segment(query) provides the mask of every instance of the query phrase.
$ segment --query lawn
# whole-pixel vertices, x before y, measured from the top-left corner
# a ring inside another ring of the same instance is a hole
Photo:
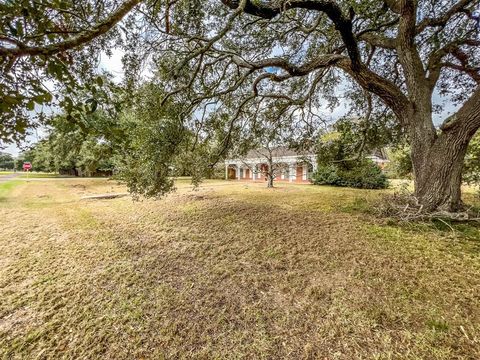
[[[111,192],[125,192],[124,187],[104,179],[41,179],[34,181],[17,180],[0,184],[0,358],[173,359],[480,359],[480,228],[466,225],[447,226],[441,223],[408,226],[375,219],[368,214],[381,192],[284,184],[269,190],[258,184],[212,181],[204,183],[198,191],[192,191],[185,181],[178,182],[178,192],[158,201],[133,202],[128,198],[108,200],[81,200],[81,196]]]
[[[19,172],[19,177],[22,178],[69,178],[73,176],[66,175],[62,175],[54,173],[34,172]]]
[[[66,175],[62,175],[54,173],[36,172],[29,172],[19,171],[15,172],[11,171],[0,171],[0,178],[3,176],[16,174],[18,178],[26,178],[24,179],[33,178],[69,178],[73,176]]]

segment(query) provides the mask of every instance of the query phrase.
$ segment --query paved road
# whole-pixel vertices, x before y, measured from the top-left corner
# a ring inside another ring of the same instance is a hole
[[[8,181],[13,179],[19,176],[21,174],[17,173],[13,173],[13,174],[4,175],[0,175],[0,182]]]

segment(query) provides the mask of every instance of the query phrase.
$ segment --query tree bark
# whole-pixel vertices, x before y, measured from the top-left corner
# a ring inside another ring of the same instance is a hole
[[[273,183],[274,179],[272,175],[270,174],[268,174],[267,177],[267,188],[272,188],[274,187]]]
[[[467,144],[459,143],[460,144],[453,143],[451,148],[435,146],[431,147],[425,156],[421,157],[412,150],[412,158],[414,173],[415,191],[415,195],[419,203],[425,211],[429,211],[442,210],[452,212],[461,210],[463,206],[461,199],[461,192],[463,161],[467,148]]]
[[[427,107],[416,104],[408,113],[411,142],[411,156],[413,165],[415,186],[415,196],[426,211],[444,210],[452,212],[462,210],[463,206],[461,198],[462,173],[464,161],[469,142],[479,128],[480,122],[480,88],[477,88],[473,96],[452,116],[437,130],[433,126],[431,110],[421,111]]]
[[[463,206],[461,197],[462,174],[464,159],[468,145],[472,135],[459,128],[437,134],[433,138],[428,136],[429,131],[423,127],[421,122],[417,122],[414,126],[411,136],[411,155],[413,166],[415,195],[419,203],[425,211],[434,211],[439,210],[452,212],[462,210]]]

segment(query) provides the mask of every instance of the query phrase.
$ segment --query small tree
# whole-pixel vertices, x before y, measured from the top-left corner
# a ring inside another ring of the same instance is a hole
[[[317,158],[318,168],[313,177],[313,183],[317,185],[329,185],[371,189],[383,189],[389,186],[386,176],[377,165],[364,156],[366,151],[371,151],[370,144],[362,143],[361,149],[358,153],[354,133],[344,130],[340,132],[331,132],[326,134],[321,137],[317,145]]]
[[[263,148],[255,149],[253,152],[259,156],[257,157],[266,160],[267,168],[265,169],[260,169],[259,173],[263,175],[267,178],[267,188],[274,188],[274,180],[280,175],[282,171],[288,170],[288,165],[276,159],[277,157],[281,157],[284,151],[284,147],[277,146],[273,146],[268,142]],[[251,167],[250,165],[246,164],[251,170],[251,171],[255,171],[255,168]]]
[[[260,171],[267,179],[267,187],[271,189],[274,185],[274,180],[280,176],[281,172],[288,170],[288,165],[281,160],[282,157],[287,155],[287,149],[294,149],[300,152],[307,150],[311,150],[313,141],[317,136],[321,119],[318,117],[312,117],[309,122],[305,122],[305,119],[288,110],[281,101],[273,101],[269,107],[260,108],[255,112],[256,121],[250,125],[243,138],[240,132],[240,138],[236,140],[239,154],[244,154],[249,150],[253,149],[254,153],[267,164],[267,168]]]

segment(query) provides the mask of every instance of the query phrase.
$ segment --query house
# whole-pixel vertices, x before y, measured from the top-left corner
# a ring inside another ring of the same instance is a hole
[[[372,161],[384,171],[385,167],[390,161],[388,158],[387,153],[385,149],[378,149],[374,151],[368,156],[366,156],[366,158],[371,160]]]
[[[317,168],[316,155],[312,152],[301,153],[284,147],[278,147],[273,149],[257,149],[249,151],[244,157],[225,160],[225,180],[234,180],[266,181],[270,163],[272,164],[275,181],[281,181],[306,183],[310,182],[311,175],[315,172]],[[385,166],[389,161],[384,150],[379,150],[366,157],[371,160],[383,170]]]
[[[275,181],[301,182],[308,183],[311,175],[316,169],[316,155],[312,152],[301,153],[284,147],[277,147],[273,149],[259,149],[251,150],[243,158],[229,159],[225,160],[225,178],[235,180],[266,181],[270,162],[273,169]]]

